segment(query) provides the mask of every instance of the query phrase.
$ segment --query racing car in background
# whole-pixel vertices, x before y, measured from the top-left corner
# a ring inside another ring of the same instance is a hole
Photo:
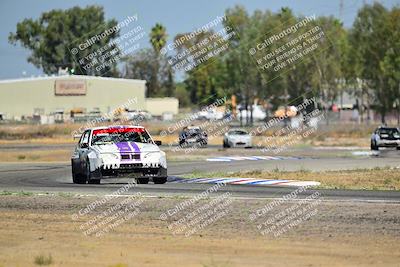
[[[252,138],[248,132],[244,130],[240,129],[232,129],[230,130],[224,134],[223,141],[223,146],[224,148],[235,147],[240,147],[251,148],[252,146]]]
[[[160,150],[161,141],[154,141],[144,127],[140,126],[107,126],[88,129],[83,132],[71,158],[72,172],[73,182],[79,184],[99,184],[102,178],[113,178],[117,177],[132,178],[136,179],[137,183],[143,184],[147,184],[151,178],[155,184],[164,184],[167,180],[167,169],[166,156],[164,152]]]
[[[207,133],[197,126],[187,126],[189,127],[185,127],[179,135],[179,144],[181,147],[194,146],[206,147],[208,143],[208,137]]]
[[[380,147],[396,147],[398,151],[400,148],[400,132],[398,128],[382,127],[378,127],[374,132],[371,137],[371,150],[379,150]]]

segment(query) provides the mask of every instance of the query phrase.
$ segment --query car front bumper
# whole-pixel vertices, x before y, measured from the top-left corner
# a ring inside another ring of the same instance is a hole
[[[251,141],[245,140],[236,140],[232,141],[228,141],[229,146],[232,147],[251,147],[252,145]]]
[[[208,144],[208,140],[206,139],[197,139],[195,140],[191,139],[193,140],[184,140],[182,143],[182,145],[190,146],[194,146],[198,145],[203,146],[201,145],[206,145]]]
[[[139,178],[162,177],[167,177],[167,168],[162,167],[161,165],[155,166],[145,166],[141,163],[121,163],[118,167],[104,168],[104,165],[103,165],[96,169],[94,173],[91,174],[94,179],[111,178],[122,177],[131,178]]]
[[[399,147],[400,145],[400,140],[380,140],[376,142],[376,145],[380,147]]]

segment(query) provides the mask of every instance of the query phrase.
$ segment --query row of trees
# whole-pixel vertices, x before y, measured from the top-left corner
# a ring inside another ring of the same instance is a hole
[[[384,123],[386,114],[394,109],[400,110],[400,7],[393,7],[390,11],[377,2],[372,5],[365,5],[359,10],[352,29],[345,29],[340,21],[333,17],[318,17],[311,23],[321,27],[325,34],[320,48],[299,63],[289,66],[288,71],[280,73],[279,77],[275,78],[276,74],[273,70],[260,70],[248,53],[249,49],[264,40],[267,33],[278,32],[302,20],[303,17],[295,16],[289,8],[283,8],[277,13],[257,10],[250,16],[243,7],[237,6],[226,11],[228,18],[226,25],[234,28],[237,32],[236,38],[230,39],[230,48],[228,52],[211,63],[188,72],[184,82],[193,102],[201,101],[211,95],[236,94],[242,102],[251,103],[255,97],[266,100],[274,107],[288,103],[295,103],[302,100],[302,96],[308,91],[321,97],[323,103],[328,106],[338,99],[344,90],[361,99],[360,106],[373,108],[379,112]],[[281,40],[268,47],[266,54],[274,50],[288,40]]]
[[[355,77],[361,79],[361,95],[367,94],[372,103],[382,116],[382,122],[385,122],[385,116],[388,112],[392,111],[394,107],[400,112],[400,31],[399,27],[400,23],[400,7],[395,7],[389,10],[376,2],[373,6],[368,5],[360,10],[353,26],[348,35],[350,48],[346,58],[347,63],[345,79],[353,82]]]
[[[308,92],[318,95],[326,105],[333,103],[345,89],[360,98],[363,105],[379,111],[384,122],[386,114],[395,109],[400,110],[400,7],[394,7],[389,10],[377,2],[372,5],[364,5],[359,11],[351,29],[345,29],[338,18],[321,16],[316,18],[311,24],[320,26],[325,34],[320,43],[321,48],[296,64],[292,64],[277,77],[273,70],[261,70],[249,54],[249,49],[264,40],[270,31],[279,32],[305,18],[295,15],[290,8],[283,8],[278,12],[256,10],[253,14],[249,14],[244,7],[238,6],[226,10],[227,19],[223,24],[234,29],[237,34],[228,40],[229,49],[212,60],[184,73],[183,82],[175,83],[173,67],[167,62],[171,54],[161,53],[168,40],[166,28],[158,22],[152,29],[148,37],[151,47],[142,49],[137,53],[123,58],[122,67],[116,63],[110,66],[101,75],[139,79],[147,80],[148,96],[178,96],[184,105],[212,102],[209,96],[220,97],[226,95],[236,95],[239,101],[248,105],[256,98],[264,100],[274,108],[285,103],[301,101],[301,96]],[[100,75],[92,69],[85,70],[77,67],[77,63],[70,51],[71,44],[93,32],[101,32],[118,24],[115,20],[105,20],[103,8],[96,6],[89,6],[85,8],[76,7],[66,10],[55,10],[45,13],[37,20],[27,19],[17,24],[16,33],[10,33],[9,41],[14,44],[19,43],[33,52],[27,60],[48,74],[56,73],[59,68],[76,69],[76,74],[89,75]],[[93,45],[84,52],[88,54],[113,41],[121,34],[117,31]],[[214,33],[210,31],[203,33],[177,49],[176,54]],[[272,51],[288,40],[282,39],[267,48],[264,53]],[[182,36],[191,33],[182,33],[175,36],[174,40]]]

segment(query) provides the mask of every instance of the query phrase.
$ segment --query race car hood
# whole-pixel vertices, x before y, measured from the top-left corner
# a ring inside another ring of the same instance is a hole
[[[94,150],[99,153],[121,153],[119,154],[128,153],[133,153],[154,152],[160,152],[160,150],[158,146],[153,144],[146,143],[132,142],[117,142],[119,143],[109,144],[101,144],[92,146],[93,150]]]

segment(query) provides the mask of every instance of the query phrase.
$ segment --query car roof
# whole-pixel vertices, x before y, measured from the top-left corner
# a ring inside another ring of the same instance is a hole
[[[103,129],[118,128],[141,128],[145,129],[144,128],[143,126],[125,125],[112,125],[108,126],[102,126],[90,128],[85,129],[85,131],[88,130],[99,130]]]
[[[187,129],[190,130],[199,130],[202,129],[198,126],[188,126]]]
[[[394,129],[397,130],[399,129],[395,127],[378,127],[378,129],[392,130]]]
[[[240,131],[248,133],[245,129],[237,128],[232,128],[234,129],[230,129],[228,132],[236,131]]]

